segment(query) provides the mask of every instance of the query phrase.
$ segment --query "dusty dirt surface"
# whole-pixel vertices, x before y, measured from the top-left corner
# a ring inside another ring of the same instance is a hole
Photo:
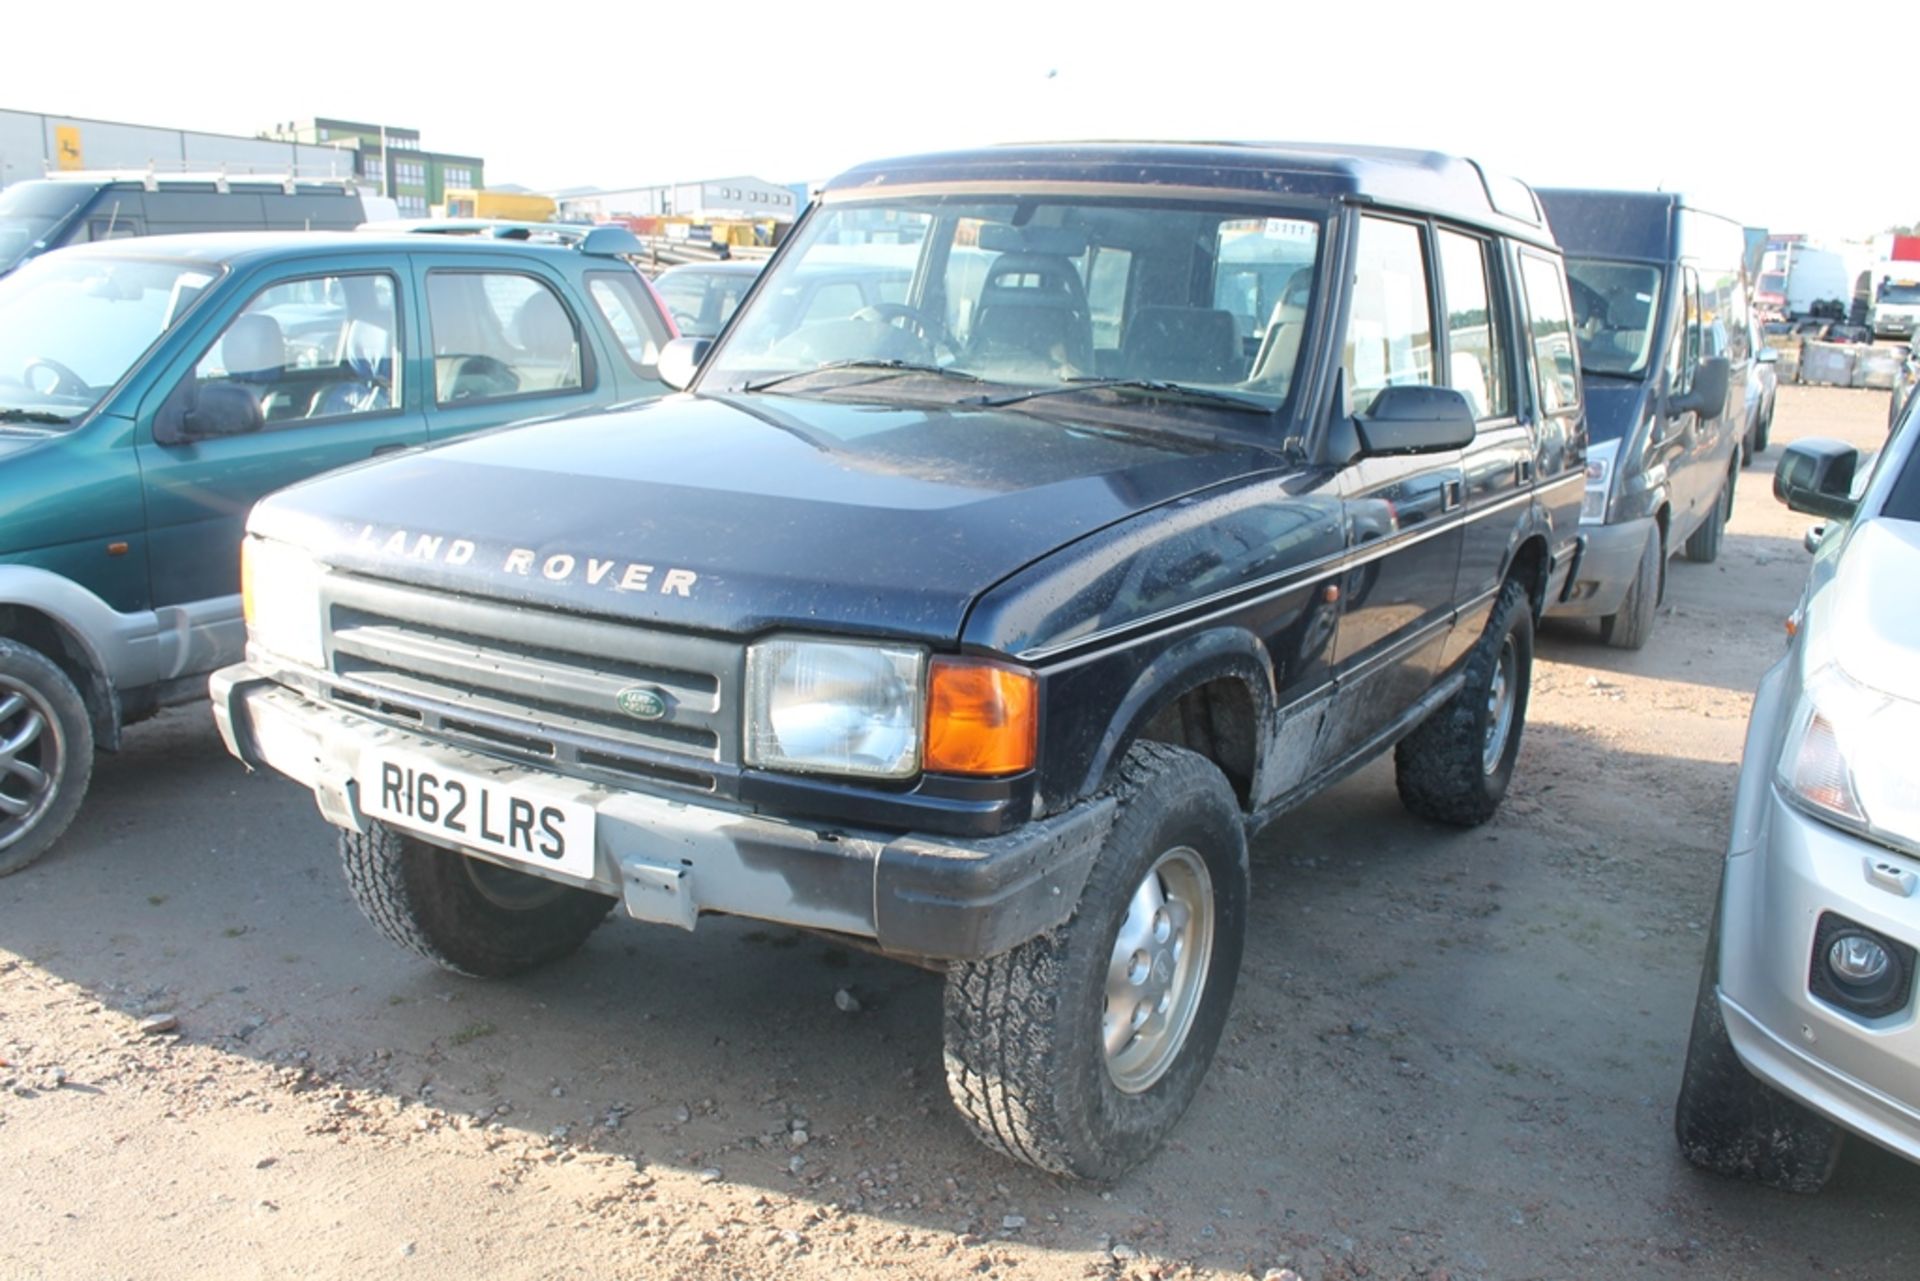
[[[100,764],[89,806],[52,857],[0,885],[0,1277],[238,1276],[784,1278],[906,1277],[1701,1278],[1920,1276],[1920,1170],[1857,1141],[1825,1194],[1799,1199],[1698,1174],[1675,1155],[1671,1111],[1752,687],[1777,654],[1807,567],[1798,518],[1772,501],[1767,476],[1780,444],[1807,433],[1881,440],[1885,394],[1785,387],[1770,453],[1746,473],[1719,563],[1674,562],[1668,600],[1645,652],[1613,652],[1577,626],[1547,629],[1515,789],[1494,823],[1466,833],[1421,824],[1398,807],[1388,764],[1376,764],[1270,829],[1254,846],[1255,907],[1242,985],[1211,1077],[1167,1150],[1117,1187],[1070,1187],[994,1157],[974,1142],[946,1102],[939,1046],[939,978],[784,931],[719,920],[691,936],[613,919],[578,956],[524,981],[485,985],[441,972],[384,943],[350,905],[329,830],[291,783],[247,775],[222,752],[204,706],[168,714]],[[178,1019],[174,1031],[140,1031],[153,1014]]]

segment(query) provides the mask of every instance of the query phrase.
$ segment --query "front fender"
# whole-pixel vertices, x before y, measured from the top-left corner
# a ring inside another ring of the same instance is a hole
[[[90,666],[118,688],[136,688],[152,684],[159,678],[155,617],[150,613],[120,614],[97,595],[67,578],[30,565],[0,564],[0,604],[20,606],[51,618],[84,654]]]
[[[1153,718],[1188,692],[1216,680],[1231,679],[1243,687],[1250,702],[1252,735],[1245,763],[1248,782],[1259,779],[1275,710],[1275,676],[1267,650],[1252,633],[1238,628],[1217,628],[1182,639],[1143,667],[1117,705],[1075,794],[1088,795],[1098,790],[1123,755]]]

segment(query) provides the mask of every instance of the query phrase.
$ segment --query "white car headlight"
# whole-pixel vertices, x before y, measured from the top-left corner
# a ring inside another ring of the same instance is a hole
[[[920,770],[926,652],[912,646],[778,638],[750,646],[747,655],[746,737],[745,756],[748,765],[788,770],[894,778],[909,777]]]
[[[1831,664],[1810,675],[1794,713],[1778,769],[1779,782],[1791,797],[1823,819],[1908,849],[1920,849],[1920,774],[1911,767],[1912,746],[1920,737],[1920,705],[1877,692],[1852,680]]]
[[[242,603],[250,642],[265,652],[315,669],[324,665],[319,587],[320,568],[308,554],[290,544],[249,536],[242,544]]]
[[[1582,523],[1605,523],[1615,464],[1620,444],[1618,439],[1599,442],[1590,442],[1587,449],[1586,486],[1580,519]]]

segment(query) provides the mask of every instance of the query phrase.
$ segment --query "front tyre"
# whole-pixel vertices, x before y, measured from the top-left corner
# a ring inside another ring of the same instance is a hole
[[[1143,742],[1130,751],[1119,772],[1117,818],[1069,921],[1001,955],[949,968],[944,997],[945,1059],[950,1095],[976,1134],[989,1147],[1049,1172],[1081,1179],[1113,1180],[1157,1150],[1194,1098],[1222,1033],[1235,986],[1245,933],[1249,877],[1244,825],[1235,796],[1218,769],[1189,750]]]
[[[71,823],[85,795],[93,766],[94,745],[91,722],[82,698],[65,672],[36,650],[13,641],[0,640],[0,877],[20,871],[43,855]]]
[[[1729,1037],[1717,994],[1720,944],[1719,912],[1717,908],[1701,977],[1675,1117],[1676,1137],[1683,1156],[1698,1168],[1792,1192],[1815,1193],[1826,1184],[1838,1162],[1844,1136],[1840,1128],[1754,1076],[1739,1059]]]
[[[1458,826],[1475,826],[1493,817],[1510,783],[1524,727],[1533,655],[1533,619],[1530,599],[1519,579],[1509,579],[1503,586],[1485,630],[1467,660],[1463,688],[1395,747],[1396,782],[1403,806],[1418,816]]]
[[[367,834],[341,833],[340,852],[349,887],[360,910],[388,939],[454,972],[474,977],[500,978],[519,974],[577,951],[613,906],[614,898],[538,878],[429,844],[382,823],[370,822]]]

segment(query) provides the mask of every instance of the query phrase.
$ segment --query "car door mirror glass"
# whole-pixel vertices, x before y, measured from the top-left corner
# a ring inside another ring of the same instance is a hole
[[[241,435],[262,430],[264,419],[258,395],[246,386],[230,383],[218,382],[199,387],[178,419],[176,437],[179,442]],[[156,439],[161,434],[156,423]]]
[[[1851,518],[1858,505],[1852,493],[1860,456],[1858,450],[1842,442],[1827,438],[1810,438],[1795,442],[1786,448],[1776,468],[1773,485],[1775,497],[1795,512],[1842,519]]]
[[[1757,350],[1756,358],[1759,362],[1767,364],[1777,363],[1779,359],[1779,351],[1771,347],[1763,346]]]
[[[1419,385],[1394,385],[1379,391],[1366,411],[1354,421],[1364,456],[1437,452],[1463,448],[1475,438],[1475,423],[1472,409],[1466,397],[1453,388]]]
[[[1730,379],[1730,363],[1726,357],[1710,357],[1700,361],[1695,368],[1692,384],[1688,391],[1670,400],[1668,411],[1671,415],[1694,413],[1703,418],[1717,418],[1724,413],[1729,393]]]

